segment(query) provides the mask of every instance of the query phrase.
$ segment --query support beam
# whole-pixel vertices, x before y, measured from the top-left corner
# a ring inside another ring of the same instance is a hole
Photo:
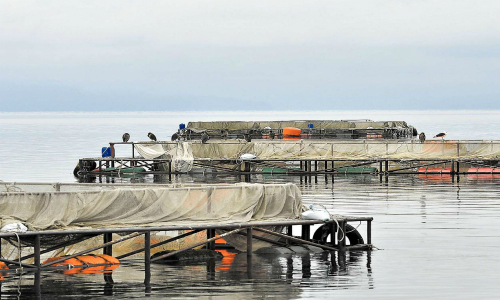
[[[185,251],[202,245],[209,242],[228,236],[241,231],[245,229],[243,228],[239,228],[220,235],[212,238],[212,239],[202,242],[197,243],[188,247],[183,248],[151,259],[151,262],[166,258]]]
[[[306,244],[318,247],[327,250],[334,251],[338,251],[338,249],[320,244],[312,242],[289,236],[279,233],[268,230],[261,228],[254,227],[254,231],[255,230],[278,236],[287,239],[297,242],[297,243]]]
[[[177,240],[197,233],[203,230],[197,229],[177,236],[154,244],[151,244],[150,247],[151,249],[160,246]],[[147,248],[140,248],[142,249],[135,250],[128,253],[123,254],[115,258],[119,259],[122,259],[130,256],[136,254],[143,252]]]
[[[20,263],[18,262],[20,261],[9,260],[4,258],[0,258],[0,261],[10,265],[15,265],[20,266],[24,268],[31,268],[36,269],[36,267],[37,266],[28,264]]]
[[[88,249],[83,251],[81,251],[72,255],[66,256],[60,259],[56,260],[53,261],[43,265],[42,268],[44,268],[55,264],[60,263],[68,259],[72,258],[89,253],[90,252],[106,247],[106,246],[115,244],[135,237],[144,234],[144,232],[136,232],[123,237],[113,241],[94,247]]]
[[[259,240],[270,243],[274,245],[280,246],[283,247],[287,246],[287,244],[263,237],[259,236],[254,234],[252,238],[258,240]],[[244,231],[237,233],[238,235],[247,236],[247,233]]]

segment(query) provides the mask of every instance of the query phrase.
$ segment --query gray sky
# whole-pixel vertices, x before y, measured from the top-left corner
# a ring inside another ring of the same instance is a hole
[[[159,110],[228,110],[271,109],[275,110],[326,109],[500,109],[500,1],[422,0],[417,1],[401,0],[295,1],[291,0],[241,1],[185,1],[38,1],[0,0],[0,111]]]

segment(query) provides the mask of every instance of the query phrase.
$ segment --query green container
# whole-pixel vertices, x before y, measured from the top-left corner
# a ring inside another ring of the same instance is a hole
[[[337,169],[337,173],[351,174],[355,173],[356,174],[362,174],[375,173],[377,172],[377,168],[373,167],[342,167]]]
[[[298,170],[300,169],[298,168],[286,168],[270,167],[266,167],[268,168],[263,168],[262,171],[263,173],[278,174],[285,174],[291,171]]]
[[[105,171],[108,172],[119,172],[122,174],[137,173],[146,172],[145,168],[141,167],[136,167],[132,168],[106,168]]]

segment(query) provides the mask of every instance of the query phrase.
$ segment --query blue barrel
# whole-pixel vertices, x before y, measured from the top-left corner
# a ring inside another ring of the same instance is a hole
[[[313,128],[313,124],[311,123],[309,123],[308,126],[309,129],[312,129]]]
[[[185,129],[185,125],[186,124],[182,123],[180,124],[179,125],[179,129],[182,129],[180,130]]]
[[[112,152],[111,147],[102,147],[102,157],[108,157],[112,156]]]

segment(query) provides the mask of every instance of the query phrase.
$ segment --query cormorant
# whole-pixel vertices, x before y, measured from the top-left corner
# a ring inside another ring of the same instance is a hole
[[[419,135],[419,139],[421,143],[425,143],[424,142],[426,139],[425,133],[423,132],[422,131]]]
[[[157,141],[157,139],[155,135],[153,133],[149,132],[147,136],[153,141]]]

